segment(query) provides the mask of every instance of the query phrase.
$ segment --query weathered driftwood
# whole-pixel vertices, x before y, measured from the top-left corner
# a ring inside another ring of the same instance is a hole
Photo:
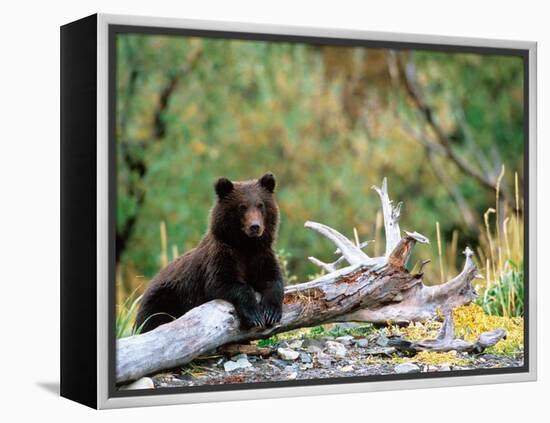
[[[399,223],[401,204],[394,208],[387,193],[387,183],[385,178],[381,188],[375,188],[381,198],[386,234],[386,250],[382,257],[369,257],[362,249],[365,243],[357,245],[336,230],[320,223],[306,222],[305,226],[318,232],[335,243],[342,258],[328,264],[314,258],[309,258],[329,273],[312,281],[286,287],[281,321],[275,327],[243,331],[239,327],[239,322],[232,305],[222,300],[215,300],[197,307],[173,322],[160,326],[151,332],[117,340],[116,359],[116,382],[131,381],[144,375],[179,366],[189,362],[201,354],[226,344],[268,337],[276,333],[336,321],[363,321],[383,324],[387,322],[402,323],[436,318],[439,310],[447,310],[469,302],[477,296],[470,283],[477,274],[470,249],[465,250],[466,261],[462,272],[452,280],[437,286],[425,286],[422,281],[422,273],[411,274],[405,267],[416,242],[429,243],[427,238],[415,232],[406,232],[402,238]],[[348,264],[341,268],[336,267],[344,261]]]
[[[228,344],[218,349],[218,352],[224,355],[229,357],[234,356],[240,354],[245,354],[249,356],[260,356],[265,357],[270,356],[273,351],[270,347],[260,347],[254,344]]]
[[[409,341],[400,337],[392,338],[388,339],[388,345],[393,347],[398,350],[409,353],[415,353],[423,351],[444,352],[452,351],[472,353],[481,353],[487,348],[494,345],[506,336],[506,332],[499,328],[492,331],[482,333],[475,342],[468,342],[455,336],[452,316],[452,312],[448,312],[446,316],[443,324],[436,339],[429,339],[417,341]]]

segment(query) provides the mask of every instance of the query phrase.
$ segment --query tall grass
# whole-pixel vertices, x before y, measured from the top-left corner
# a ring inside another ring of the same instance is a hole
[[[445,276],[444,265],[442,257],[442,246],[440,228],[439,222],[437,220],[436,225],[436,230],[437,242],[439,261],[440,279],[440,283],[444,283],[446,280]]]
[[[504,166],[497,181],[495,207],[487,210],[484,215],[484,225],[481,229],[479,246],[477,250],[481,271],[485,279],[476,287],[481,294],[477,302],[487,314],[509,317],[523,316],[524,308],[524,265],[523,258],[524,236],[524,222],[520,215],[522,207],[520,201],[518,176],[515,172],[515,203],[513,209],[502,204],[500,188],[505,172]]]
[[[136,295],[137,289],[130,295],[129,295],[121,305],[117,306],[116,327],[116,339],[134,335],[140,332],[138,328],[134,328],[134,324],[135,318],[142,295]]]
[[[476,302],[487,314],[508,317],[522,317],[524,312],[524,264],[523,259],[524,229],[517,171],[514,178],[515,195],[513,207],[508,206],[502,201],[501,190],[501,184],[505,174],[505,169],[503,165],[497,181],[495,193],[495,206],[487,209],[483,215],[483,224],[480,228],[479,242],[476,250],[477,254],[478,267],[483,277],[482,281],[476,280],[476,288],[480,295]],[[459,272],[456,260],[458,254],[459,234],[457,230],[453,231],[450,248],[446,250],[448,254],[443,253],[439,222],[436,222],[437,249],[439,265],[439,271],[442,282],[446,280],[446,274],[455,274]]]
[[[117,307],[116,326],[116,339],[140,334],[148,321],[155,316],[162,315],[168,316],[175,320],[175,317],[165,313],[155,313],[147,317],[140,326],[136,327],[135,324],[135,320],[139,305],[143,295],[136,295],[137,290],[135,290],[122,304]]]
[[[116,339],[134,335],[141,333],[144,326],[150,318],[159,315],[166,315],[174,319],[174,317],[164,313],[156,313],[148,317],[139,327],[135,327],[135,319],[142,297],[139,293],[143,291],[143,287],[147,283],[142,281],[126,298],[122,303],[117,305],[116,324]],[[159,270],[167,266],[169,262],[168,245],[168,239],[165,221],[160,221],[160,243]],[[123,283],[124,278],[120,272],[117,272],[117,283],[121,289],[117,289],[117,299],[122,298],[126,295],[127,285]],[[172,245],[172,259],[178,258],[179,254],[177,245]],[[142,279],[144,277],[137,275],[135,279]],[[133,279],[133,278],[126,275],[126,278]]]

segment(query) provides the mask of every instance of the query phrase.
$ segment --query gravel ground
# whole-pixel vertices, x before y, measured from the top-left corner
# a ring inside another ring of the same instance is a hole
[[[338,338],[287,340],[262,349],[257,353],[229,355],[217,352],[197,359],[187,366],[158,374],[141,381],[135,388],[146,386],[157,388],[276,381],[317,379],[343,377],[447,371],[511,367],[523,366],[523,353],[512,357],[504,357],[486,353],[476,355],[456,354],[452,363],[426,364],[411,357],[406,358],[392,348],[386,345],[387,339],[380,337],[356,338],[347,335]]]

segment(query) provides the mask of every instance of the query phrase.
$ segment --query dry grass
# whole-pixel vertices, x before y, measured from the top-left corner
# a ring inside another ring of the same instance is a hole
[[[517,172],[515,176],[515,198],[514,211],[500,204],[500,182],[506,172],[503,166],[497,186],[495,207],[487,210],[484,215],[484,226],[481,231],[479,246],[477,250],[479,268],[485,279],[476,283],[476,288],[481,295],[477,302],[487,314],[510,317],[523,315],[524,289],[523,255],[524,245],[524,223],[522,217]]]

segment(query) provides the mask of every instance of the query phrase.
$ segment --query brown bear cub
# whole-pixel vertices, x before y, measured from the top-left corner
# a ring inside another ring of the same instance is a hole
[[[157,274],[143,295],[136,319],[135,327],[147,332],[182,315],[194,307],[214,299],[223,299],[233,304],[244,328],[272,326],[281,319],[283,294],[283,280],[274,249],[274,243],[277,235],[279,219],[278,207],[274,197],[275,177],[269,172],[256,181],[233,182],[225,178],[219,178],[215,184],[217,200],[211,211],[208,231],[196,248],[177,258]],[[256,300],[256,292],[261,293],[261,301]]]

